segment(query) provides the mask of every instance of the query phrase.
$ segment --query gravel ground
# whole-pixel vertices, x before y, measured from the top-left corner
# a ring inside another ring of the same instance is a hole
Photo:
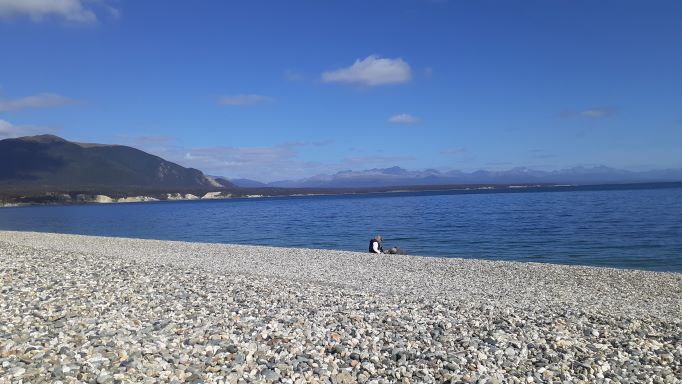
[[[155,382],[416,383],[468,382],[479,383],[593,383],[682,383],[682,274],[540,264],[384,255],[318,250],[193,243],[0,231],[0,383],[70,382]]]

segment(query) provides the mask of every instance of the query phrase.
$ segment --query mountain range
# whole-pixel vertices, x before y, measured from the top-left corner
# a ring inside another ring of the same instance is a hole
[[[579,185],[631,183],[648,182],[669,182],[682,181],[682,168],[641,172],[637,172],[617,169],[604,166],[584,167],[575,167],[567,169],[552,171],[543,171],[526,168],[515,168],[504,171],[492,171],[480,170],[472,172],[452,171],[444,172],[432,169],[414,171],[395,166],[388,168],[379,168],[357,171],[348,170],[338,172],[334,174],[323,174],[307,178],[295,180],[285,180],[263,183],[248,179],[230,179],[237,187],[324,188],[374,188],[378,187],[471,184],[571,184]]]
[[[235,186],[226,180],[207,176],[198,170],[184,167],[134,148],[120,145],[108,145],[71,142],[53,135],[40,135],[10,139],[0,140],[0,188],[8,190],[51,191],[95,191],[99,192],[116,191],[172,191],[203,191],[221,189]]]
[[[479,170],[474,172],[427,170],[408,170],[397,166],[357,171],[348,170],[296,180],[286,180],[264,183],[248,179],[232,179],[206,175],[198,169],[187,168],[134,148],[120,145],[108,145],[72,142],[53,135],[41,135],[11,139],[0,140],[0,192],[30,192],[34,195],[47,192],[83,192],[124,194],[150,192],[163,193],[227,191],[243,193],[291,194],[290,188],[304,188],[321,194],[321,190],[348,189],[362,190],[392,187],[446,186],[451,185],[572,184],[576,185],[682,181],[682,168],[643,172],[626,171],[603,166],[587,167],[577,167],[555,171],[542,171],[525,168],[516,168],[505,171],[491,171]]]

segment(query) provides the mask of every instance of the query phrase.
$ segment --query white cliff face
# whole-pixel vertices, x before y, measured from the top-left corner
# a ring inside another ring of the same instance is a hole
[[[202,196],[202,199],[215,199],[223,197],[221,192],[209,192]]]
[[[182,200],[185,198],[179,193],[170,193],[166,194],[166,200]]]
[[[95,203],[99,204],[122,203],[150,202],[161,201],[179,201],[188,200],[211,199],[223,199],[230,198],[232,194],[220,192],[209,192],[200,197],[190,193],[185,194],[177,193],[167,193],[163,196],[159,198],[148,196],[133,196],[118,198],[113,198],[109,196],[101,194],[97,195],[83,194],[79,194],[73,197],[68,194],[59,195],[59,199],[56,203],[66,204],[75,203]],[[31,205],[31,203],[19,203],[8,201],[0,201],[0,208],[5,207],[13,207],[18,206]],[[246,197],[262,197],[259,195],[250,195]]]
[[[160,201],[157,199],[152,197],[144,196],[136,196],[132,197],[120,198],[115,201],[122,203],[141,202],[145,202]]]
[[[114,201],[111,197],[104,195],[96,195],[94,199],[94,202],[97,203],[113,203]]]
[[[12,203],[0,202],[0,208],[7,207],[17,207],[26,205],[28,204],[16,203]]]
[[[191,194],[184,194],[184,195],[180,193],[169,193],[167,194],[166,195],[166,200],[195,200],[199,199],[199,197],[195,195]]]

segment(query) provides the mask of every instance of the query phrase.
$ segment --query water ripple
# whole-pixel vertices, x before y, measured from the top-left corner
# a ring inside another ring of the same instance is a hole
[[[125,204],[8,208],[0,209],[0,229],[21,230],[193,241],[307,247],[366,251],[368,239],[378,232],[385,237],[385,248],[397,245],[413,254],[456,257],[468,257],[605,266],[682,272],[682,188],[577,190],[568,192],[460,193],[453,192],[252,199]]]

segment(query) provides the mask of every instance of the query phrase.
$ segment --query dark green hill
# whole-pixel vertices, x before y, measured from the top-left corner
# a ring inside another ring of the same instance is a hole
[[[228,182],[207,177],[199,170],[184,167],[131,147],[116,145],[82,144],[67,141],[56,136],[47,135],[0,140],[0,188],[52,191],[71,191],[78,190],[104,192],[108,191],[145,190],[163,191],[188,190],[214,190],[233,186]]]

